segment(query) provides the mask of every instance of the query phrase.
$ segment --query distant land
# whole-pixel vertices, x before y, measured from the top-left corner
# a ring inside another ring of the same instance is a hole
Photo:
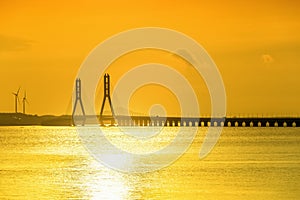
[[[36,125],[45,126],[71,126],[72,124],[72,117],[69,115],[56,116],[52,115],[42,115],[44,116],[33,115],[18,113],[0,113],[0,126],[32,126]]]

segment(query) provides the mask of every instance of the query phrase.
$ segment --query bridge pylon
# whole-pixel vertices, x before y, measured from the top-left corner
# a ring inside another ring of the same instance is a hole
[[[105,120],[106,116],[104,118],[103,114],[105,103],[107,99],[109,99],[108,100],[112,115],[112,116],[107,118],[111,120],[111,125],[114,125],[115,123],[115,115],[111,99],[110,92],[110,76],[107,72],[104,76],[104,95],[101,108],[100,115],[100,121],[101,125],[104,125],[103,121]]]
[[[79,101],[80,105],[82,113],[83,116],[81,117],[76,117],[77,118],[81,121],[82,121],[82,125],[84,125],[85,121],[85,112],[82,101],[81,94],[81,81],[78,77],[76,80],[75,90],[76,88],[76,97],[73,109],[72,116],[73,121],[73,125],[75,125],[74,121],[75,117],[75,116],[74,116],[77,106],[77,105]]]

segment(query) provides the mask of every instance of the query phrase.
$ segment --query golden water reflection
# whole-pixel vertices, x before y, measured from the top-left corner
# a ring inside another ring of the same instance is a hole
[[[87,198],[90,199],[96,200],[101,199],[125,199],[128,197],[130,188],[127,182],[125,177],[120,173],[113,171],[109,169],[105,169],[97,163],[95,161],[91,163],[91,167],[95,169],[95,173],[91,173],[86,176],[85,179],[85,183],[87,195],[88,195]]]
[[[284,199],[297,199],[300,195],[300,150],[299,145],[300,141],[299,130],[286,128],[282,129],[268,128],[263,129],[233,128],[225,129],[221,138],[213,152],[203,160],[199,160],[199,151],[205,131],[200,131],[190,149],[178,160],[168,167],[154,172],[142,174],[133,174],[117,172],[104,166],[93,159],[82,145],[74,129],[63,127],[54,127],[50,128],[40,127],[12,127],[6,128],[0,127],[0,199],[144,199],[267,199],[271,200]]]

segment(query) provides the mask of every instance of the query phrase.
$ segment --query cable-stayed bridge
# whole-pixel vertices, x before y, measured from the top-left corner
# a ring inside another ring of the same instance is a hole
[[[300,118],[296,117],[175,117],[147,116],[137,116],[139,115],[132,116],[116,115],[113,107],[110,95],[110,78],[109,74],[105,74],[104,79],[104,95],[101,108],[100,115],[96,116],[86,115],[81,97],[81,80],[76,78],[76,97],[73,109],[73,112],[72,116],[74,125],[91,125],[96,124],[104,126],[153,126],[178,126],[193,127],[197,126],[204,127],[219,127],[223,126],[228,127],[300,127]],[[105,115],[103,114],[105,102],[108,101],[111,111],[111,115]],[[79,104],[82,112],[82,115],[79,116],[74,114],[76,109]]]

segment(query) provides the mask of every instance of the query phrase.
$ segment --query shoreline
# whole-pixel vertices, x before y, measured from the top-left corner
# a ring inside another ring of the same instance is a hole
[[[71,126],[72,124],[72,117],[69,115],[63,115],[59,116],[51,115],[41,115],[43,116],[34,115],[19,113],[0,113],[0,126]]]

